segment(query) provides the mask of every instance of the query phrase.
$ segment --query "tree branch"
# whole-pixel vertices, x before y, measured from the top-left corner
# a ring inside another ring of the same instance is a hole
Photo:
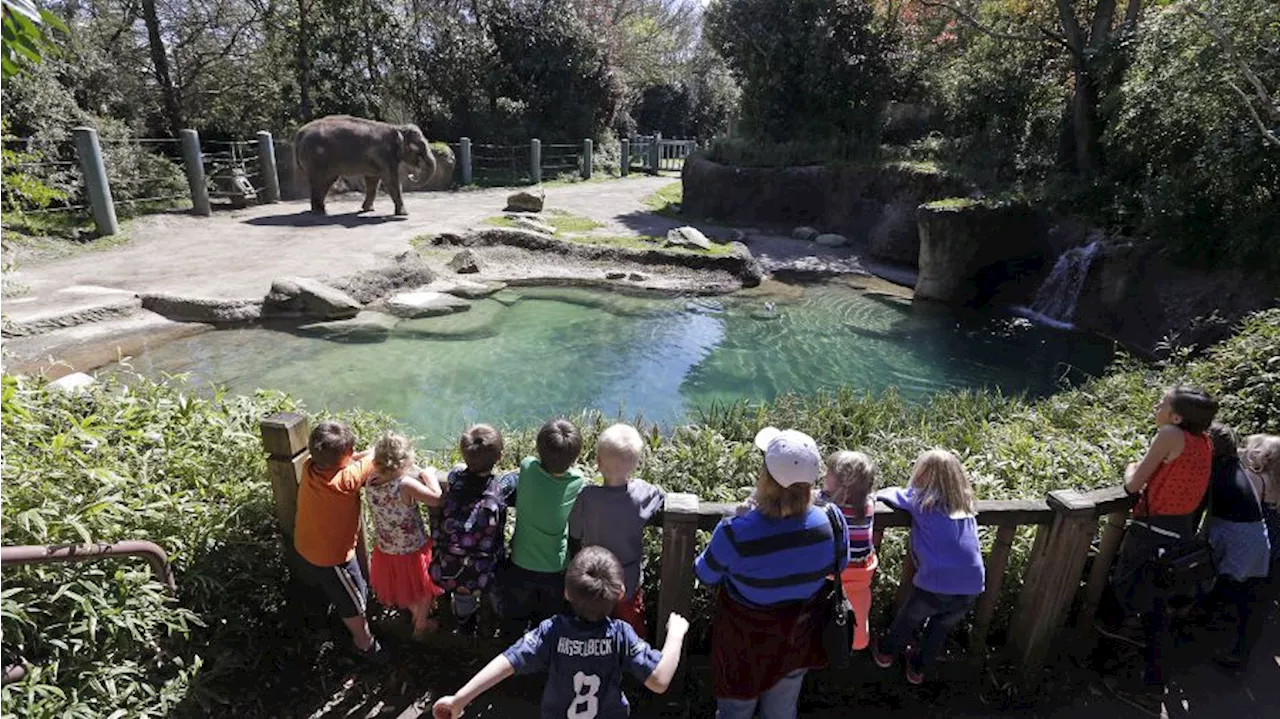
[[[921,5],[925,7],[933,7],[946,9],[952,13],[959,19],[978,30],[994,38],[1022,42],[1038,42],[1051,41],[1070,49],[1070,46],[1062,36],[1042,27],[1038,27],[1040,35],[1024,35],[1000,31],[985,25],[973,15],[960,8],[940,0],[922,0]]]
[[[1280,137],[1267,126],[1255,107],[1252,98],[1234,82],[1228,80],[1227,85],[1240,97],[1249,113],[1265,140],[1277,148],[1280,148]]]
[[[1229,36],[1212,17],[1188,3],[1181,7],[1194,16],[1200,19],[1211,36],[1221,45],[1232,62],[1254,90],[1255,97],[1251,97],[1235,83],[1228,79],[1227,83],[1243,101],[1249,113],[1268,142],[1280,147],[1280,141],[1275,132],[1269,129],[1254,104],[1255,98],[1266,111],[1272,122],[1280,125],[1280,103],[1277,103],[1261,79],[1240,55]]]

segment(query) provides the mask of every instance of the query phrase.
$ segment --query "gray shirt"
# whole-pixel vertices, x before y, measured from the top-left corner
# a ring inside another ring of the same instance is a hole
[[[622,564],[626,591],[625,598],[631,599],[642,582],[643,527],[663,505],[665,498],[663,490],[641,479],[632,479],[624,486],[609,486],[587,485],[580,491],[569,518],[569,535],[584,546],[601,546],[612,552]]]

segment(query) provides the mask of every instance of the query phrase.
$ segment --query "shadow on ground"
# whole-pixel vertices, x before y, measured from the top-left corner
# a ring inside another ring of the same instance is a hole
[[[270,227],[290,227],[341,226],[348,229],[407,221],[405,216],[381,215],[360,212],[320,215],[313,214],[308,209],[295,213],[263,216],[250,218],[243,221],[247,225]]]

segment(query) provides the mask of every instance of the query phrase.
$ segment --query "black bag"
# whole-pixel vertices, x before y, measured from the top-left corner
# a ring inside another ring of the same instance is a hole
[[[1156,580],[1157,586],[1164,590],[1194,592],[1197,585],[1217,577],[1212,548],[1207,539],[1197,536],[1182,539],[1171,545],[1159,549],[1155,558]]]
[[[822,642],[830,668],[846,668],[851,664],[852,644],[852,607],[845,595],[838,571],[837,570],[825,589],[825,603],[827,614],[822,630]],[[839,540],[840,524],[831,513],[836,505],[828,504],[826,508],[827,516],[833,531],[833,554],[835,561],[832,567],[839,568]]]

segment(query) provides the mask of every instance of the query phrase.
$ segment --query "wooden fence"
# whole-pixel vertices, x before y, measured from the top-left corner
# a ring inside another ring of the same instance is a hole
[[[1032,679],[1046,658],[1056,635],[1070,623],[1074,606],[1077,626],[1090,626],[1102,596],[1110,568],[1124,532],[1125,518],[1134,500],[1120,486],[1091,491],[1055,490],[1042,500],[979,500],[977,524],[997,530],[991,551],[985,556],[986,588],[975,604],[971,636],[974,650],[986,646],[1006,576],[1015,533],[1019,527],[1035,526],[1035,539],[1009,629],[1006,650],[1021,667],[1025,677]],[[697,530],[712,530],[724,517],[731,515],[737,505],[701,502],[691,495],[669,495],[668,507],[651,522],[662,534],[662,547],[659,574],[658,618],[663,618],[673,611],[689,617],[692,609],[695,580],[693,565],[697,550]],[[261,429],[277,516],[286,535],[292,535],[296,510],[297,487],[307,453],[308,420],[303,414],[281,413],[262,420]],[[910,515],[881,504],[876,509],[874,540],[878,549],[885,531],[910,531]],[[908,553],[898,580],[898,604],[904,599],[915,572]],[[666,622],[657,621],[660,645]]]

